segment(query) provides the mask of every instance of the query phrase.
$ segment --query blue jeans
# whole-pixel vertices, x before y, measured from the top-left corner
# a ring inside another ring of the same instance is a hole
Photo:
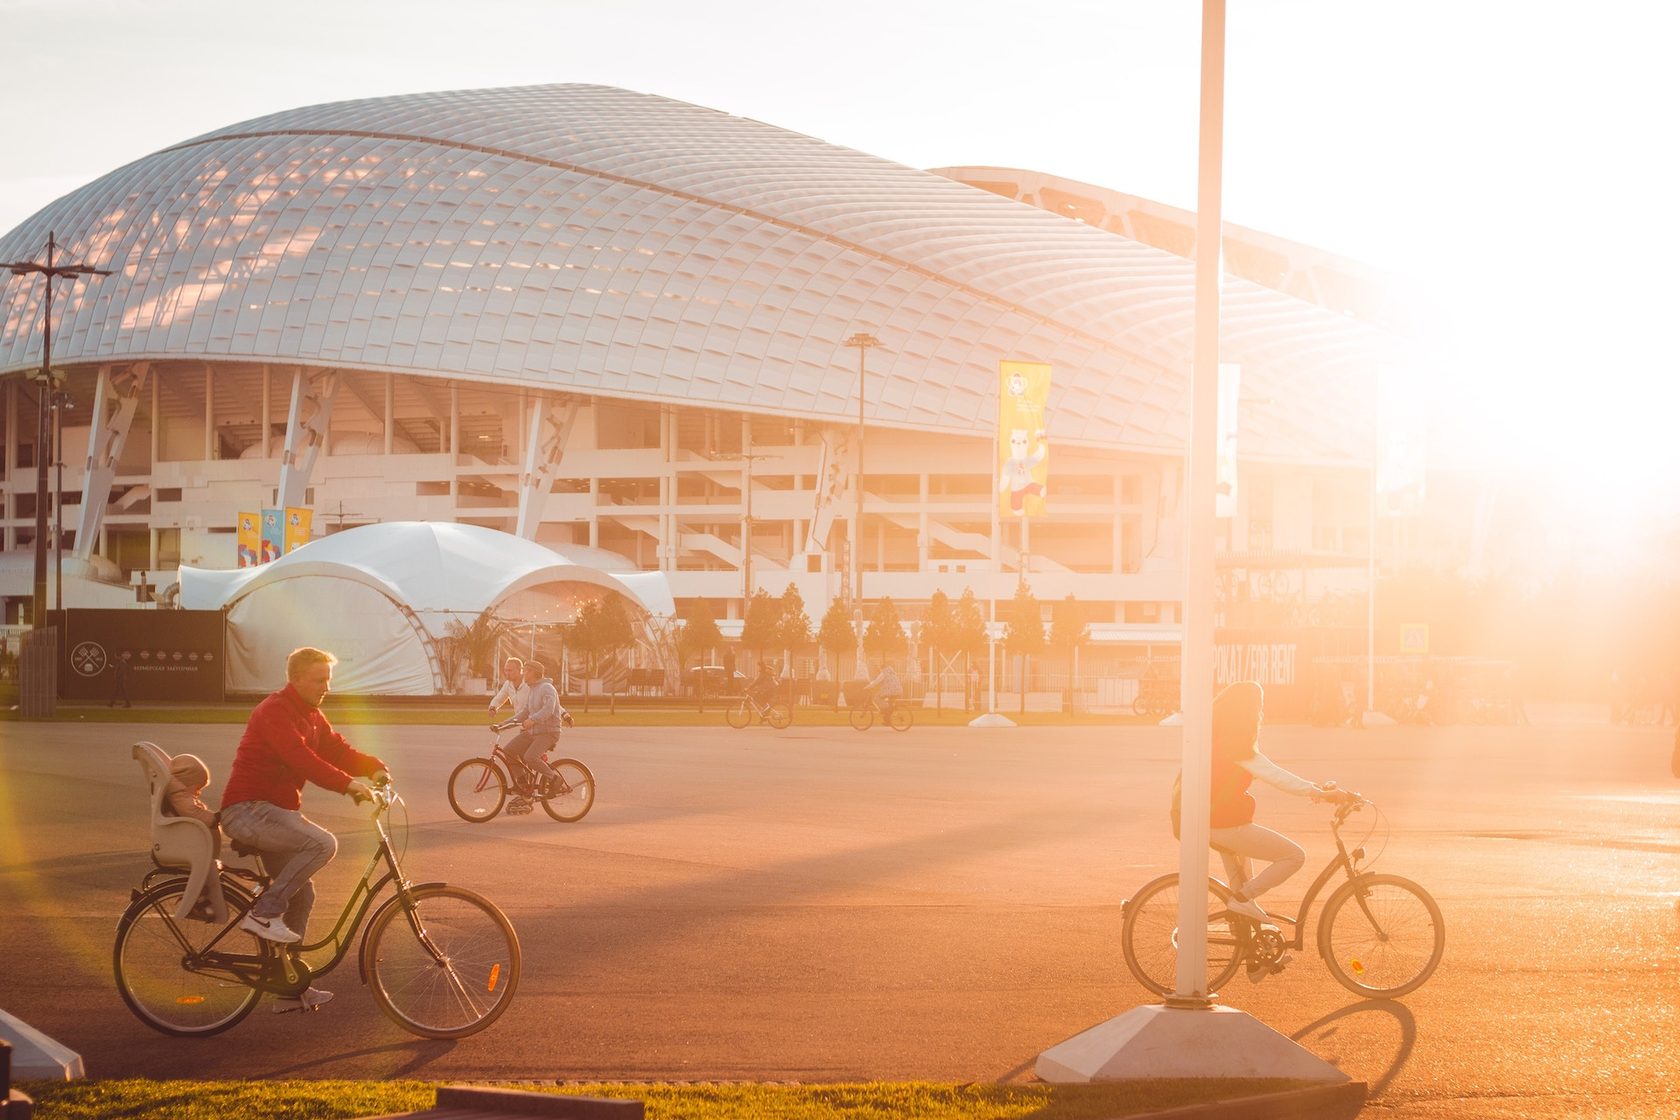
[[[556,731],[522,730],[510,740],[504,751],[508,758],[525,766],[540,776],[558,780],[559,775],[543,756],[556,745],[560,734]],[[522,778],[517,772],[510,775],[517,784]]]
[[[1231,827],[1210,829],[1210,845],[1220,852],[1231,888],[1241,891],[1251,901],[1288,879],[1305,865],[1305,851],[1286,836],[1254,823]],[[1267,861],[1268,866],[1257,875],[1249,876],[1252,869],[1251,858]]]
[[[222,811],[221,826],[228,837],[258,851],[271,883],[251,908],[254,915],[266,918],[281,917],[287,928],[303,936],[316,896],[310,877],[333,859],[338,847],[335,835],[304,817],[301,811],[286,810],[267,802],[255,800],[233,804]]]

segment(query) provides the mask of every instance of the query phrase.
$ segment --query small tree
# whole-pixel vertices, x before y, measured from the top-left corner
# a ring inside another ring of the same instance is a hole
[[[985,654],[988,644],[986,621],[973,590],[969,588],[965,590],[956,605],[953,632],[953,649],[963,653],[968,664],[965,669],[972,665],[973,658]],[[988,663],[987,674],[992,673],[992,667]]]
[[[501,641],[509,626],[488,609],[468,623],[463,623],[457,618],[452,618],[445,624],[445,634],[440,644],[440,652],[446,677],[445,687],[451,687],[458,668],[465,667],[469,675],[483,669],[482,675],[488,680],[494,677],[493,662]]]
[[[1043,651],[1045,647],[1045,635],[1040,604],[1026,583],[1022,581],[1011,601],[1003,640],[1006,648],[1020,658],[1020,712],[1024,713],[1027,684],[1028,658]]]
[[[796,586],[790,582],[781,596],[779,603],[779,614],[776,631],[779,646],[789,655],[812,643],[811,622],[802,598]]]
[[[943,706],[943,667],[941,663],[943,655],[953,655],[961,649],[956,633],[956,615],[948,596],[941,590],[935,590],[932,595],[922,626],[922,642],[930,651],[935,680],[936,708],[941,711]]]
[[[758,661],[762,661],[765,651],[780,648],[779,628],[781,609],[779,601],[772,599],[766,591],[758,589],[747,602],[739,644],[742,649],[753,652]]]
[[[908,643],[897,609],[890,597],[884,596],[878,601],[870,618],[864,637],[864,649],[873,658],[889,658],[901,656],[905,653]]]
[[[1084,607],[1070,594],[1063,599],[1053,604],[1049,645],[1066,659],[1068,667],[1068,684],[1066,692],[1066,704],[1071,708],[1074,685],[1074,661],[1077,650],[1087,638],[1088,628]]]
[[[702,600],[695,600],[682,610],[681,617],[683,625],[676,638],[676,646],[679,662],[679,676],[687,668],[690,657],[698,657],[703,666],[706,652],[715,648],[722,642],[721,634],[711,613]],[[700,711],[704,710],[705,681],[703,672],[696,686],[696,695]]]
[[[833,674],[836,686],[836,708],[838,708],[840,689],[839,659],[842,654],[853,647],[856,641],[844,600],[834,599],[830,604],[822,619],[817,637],[818,644],[830,657],[834,664]]]
[[[633,639],[632,627],[621,598],[613,593],[584,603],[574,621],[563,628],[568,646],[585,654],[584,710],[589,711],[590,697],[588,682],[594,675],[601,658],[614,654],[628,646]]]

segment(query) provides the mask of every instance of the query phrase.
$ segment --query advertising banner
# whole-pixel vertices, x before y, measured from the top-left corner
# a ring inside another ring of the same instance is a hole
[[[1000,363],[1000,385],[997,441],[999,460],[998,490],[1001,515],[1021,517],[1042,515],[1045,510],[1048,473],[1048,456],[1046,410],[1051,380],[1051,365],[1043,363],[1005,360]]]
[[[261,546],[261,535],[259,527],[259,514],[255,512],[242,512],[237,515],[237,542],[238,568],[256,567],[260,562]]]
[[[223,697],[224,617],[221,611],[119,609],[72,609],[65,612],[64,662],[60,677],[64,699],[140,704],[149,701],[220,701]]]
[[[285,511],[280,509],[264,509],[261,513],[261,530],[259,563],[267,563],[284,554],[285,530],[284,523]]]
[[[311,540],[312,518],[312,509],[297,507],[288,507],[285,511],[283,539],[283,553],[290,553]]]

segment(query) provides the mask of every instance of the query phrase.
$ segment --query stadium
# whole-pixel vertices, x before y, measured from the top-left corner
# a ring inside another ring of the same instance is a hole
[[[501,531],[603,569],[662,574],[677,610],[701,603],[734,635],[751,591],[796,587],[814,618],[835,601],[892,599],[912,624],[935,591],[1007,600],[1024,580],[1040,601],[1078,599],[1099,645],[1140,655],[1177,646],[1182,588],[1183,461],[1192,337],[1193,220],[1165,206],[1039,172],[981,167],[921,171],[761,123],[665,98],[598,86],[555,85],[421,94],[311,106],[244,121],[145,156],[66,195],[0,238],[0,260],[36,260],[52,233],[61,257],[113,271],[55,286],[51,362],[62,378],[42,391],[43,280],[11,276],[0,295],[4,494],[0,591],[9,625],[26,621],[35,538],[39,408],[60,428],[63,600],[68,608],[172,603],[182,569],[235,569],[237,515],[266,507],[310,508],[316,537],[382,522],[452,522]],[[1227,226],[1220,361],[1240,370],[1240,483],[1220,540],[1226,581],[1284,585],[1298,607],[1363,584],[1371,539],[1376,370],[1403,357],[1377,282],[1353,263],[1263,234]],[[1051,469],[1043,516],[994,520],[999,362],[1043,362],[1053,370],[1044,427]]]

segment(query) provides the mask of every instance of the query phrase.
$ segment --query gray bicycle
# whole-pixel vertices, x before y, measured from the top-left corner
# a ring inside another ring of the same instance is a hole
[[[1350,816],[1373,804],[1357,797],[1339,804],[1330,823],[1337,851],[1307,890],[1294,917],[1273,913],[1263,924],[1226,909],[1233,890],[1217,878],[1207,880],[1206,927],[1195,932],[1207,939],[1206,993],[1218,992],[1245,962],[1262,969],[1279,970],[1286,950],[1303,950],[1308,915],[1315,900],[1339,872],[1346,880],[1328,896],[1316,928],[1316,949],[1338,984],[1361,996],[1394,999],[1416,990],[1432,976],[1443,956],[1446,930],[1439,906],[1421,885],[1399,876],[1374,873],[1360,866],[1369,862],[1363,842],[1349,849],[1340,831]],[[1161,996],[1174,993],[1179,945],[1179,877],[1173,873],[1148,882],[1123,904],[1122,947],[1127,967],[1142,985]],[[1287,936],[1278,921],[1292,929]]]

